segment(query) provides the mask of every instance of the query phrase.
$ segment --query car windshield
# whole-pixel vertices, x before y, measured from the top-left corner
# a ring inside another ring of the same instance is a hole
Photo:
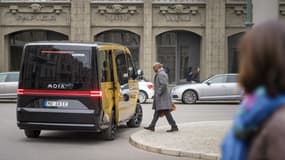
[[[91,54],[90,48],[82,46],[58,45],[37,45],[33,46],[27,46],[25,49],[24,59],[24,63],[22,67],[22,87],[28,89],[66,89],[85,90],[90,89],[91,83]]]
[[[216,75],[212,75],[210,76],[206,79],[201,81],[201,83],[205,83],[215,76]]]

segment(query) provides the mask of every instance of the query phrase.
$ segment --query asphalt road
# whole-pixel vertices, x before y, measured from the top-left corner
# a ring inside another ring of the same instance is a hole
[[[16,125],[16,103],[0,103],[0,160],[114,160],[112,159],[121,160],[177,160],[175,159],[184,160],[189,158],[182,158],[163,155],[148,152],[135,148],[128,143],[129,136],[137,131],[142,129],[143,126],[147,126],[151,120],[153,112],[151,109],[151,104],[143,104],[144,119],[142,123],[142,127],[135,129],[126,128],[124,125],[120,127],[116,140],[112,141],[107,141],[101,140],[99,136],[92,133],[61,132],[59,131],[42,131],[40,139],[27,139],[24,135],[23,131],[18,129]],[[194,105],[189,105],[177,104],[177,109],[173,114],[177,124],[186,122],[203,121],[228,120],[232,119],[236,111],[238,104],[234,103],[231,104],[227,103],[202,103]],[[167,125],[167,120],[164,118],[159,120],[158,125]]]

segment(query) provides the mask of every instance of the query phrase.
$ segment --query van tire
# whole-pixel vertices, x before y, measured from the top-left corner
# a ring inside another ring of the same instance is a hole
[[[110,120],[110,124],[109,128],[105,129],[102,133],[104,141],[105,140],[114,140],[116,136],[117,128],[117,126],[115,120],[115,111],[113,110],[111,115],[112,115]]]
[[[25,132],[25,136],[28,138],[38,138],[40,136],[41,130],[35,130],[25,129],[24,132]]]
[[[142,108],[140,104],[138,103],[136,107],[136,110],[134,116],[127,122],[127,126],[131,128],[136,128],[140,127],[141,121],[142,123],[143,113]]]

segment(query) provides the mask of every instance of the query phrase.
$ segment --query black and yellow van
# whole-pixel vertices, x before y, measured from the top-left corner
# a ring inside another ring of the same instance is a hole
[[[115,138],[117,126],[122,123],[126,123],[130,127],[139,127],[142,120],[142,109],[138,101],[138,84],[137,80],[138,75],[129,50],[122,45],[106,43],[82,43],[60,42],[37,42],[24,45],[19,82],[17,108],[17,124],[20,129],[24,129],[25,135],[29,138],[34,138],[39,137],[41,130],[61,130],[84,131],[102,132],[105,139],[111,140]]]

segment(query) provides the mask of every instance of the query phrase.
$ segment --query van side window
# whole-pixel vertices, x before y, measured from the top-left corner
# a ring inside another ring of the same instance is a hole
[[[125,55],[123,51],[119,50],[115,50],[116,58],[117,69],[118,77],[119,81],[121,85],[128,83],[128,68]]]
[[[128,53],[127,55],[128,67],[128,71],[129,79],[135,79],[136,77],[136,70],[133,64],[132,58]]]
[[[99,53],[97,57],[98,73],[98,77],[100,82],[109,82],[111,81],[110,66],[111,63],[108,55],[109,54],[107,50],[101,50],[103,51],[99,51]]]
[[[108,58],[108,59],[107,63],[109,67],[110,81],[112,81],[113,83],[114,79],[113,65],[112,50],[108,50],[108,56],[107,54]]]

